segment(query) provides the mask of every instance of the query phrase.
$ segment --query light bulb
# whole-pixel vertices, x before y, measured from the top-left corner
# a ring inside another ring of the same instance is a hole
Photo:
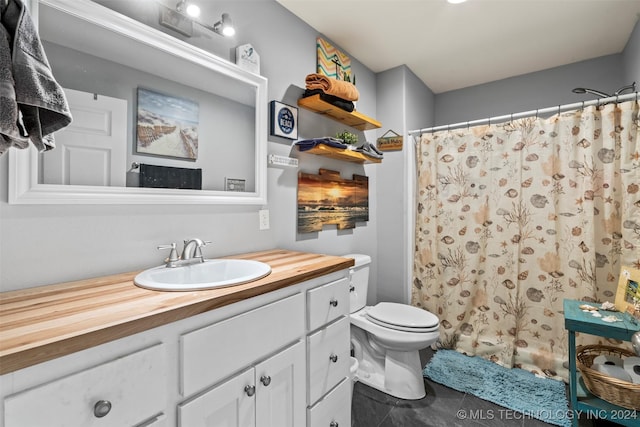
[[[194,18],[200,16],[200,8],[196,4],[190,3],[189,3],[186,8],[186,14]]]

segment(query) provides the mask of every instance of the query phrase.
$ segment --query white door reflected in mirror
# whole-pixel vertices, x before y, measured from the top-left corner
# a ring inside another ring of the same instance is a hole
[[[127,100],[110,97],[64,88],[73,118],[71,125],[55,134],[56,149],[42,153],[43,172],[42,183],[49,184],[104,186],[126,186],[126,145],[121,142],[126,141],[127,117]]]

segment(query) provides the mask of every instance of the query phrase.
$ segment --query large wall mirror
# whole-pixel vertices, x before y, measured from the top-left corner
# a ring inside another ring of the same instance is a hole
[[[26,150],[9,150],[9,203],[191,203],[266,204],[267,82],[265,78],[246,71],[227,61],[89,0],[33,0],[32,14],[38,25],[40,37],[56,79],[64,89],[74,118],[70,126],[55,134],[56,148],[40,154],[32,147]]]

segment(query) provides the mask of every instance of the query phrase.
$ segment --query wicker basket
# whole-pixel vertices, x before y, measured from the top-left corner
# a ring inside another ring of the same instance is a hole
[[[586,345],[577,347],[577,365],[582,374],[582,377],[586,386],[591,393],[606,401],[628,409],[640,410],[640,384],[635,384],[617,379],[604,374],[591,368],[594,358],[602,354],[616,356],[624,359],[625,357],[636,356],[633,352],[623,349],[610,346],[596,345]]]

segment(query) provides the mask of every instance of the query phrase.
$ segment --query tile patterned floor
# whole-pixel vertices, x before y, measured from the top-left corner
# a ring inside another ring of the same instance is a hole
[[[471,427],[547,427],[551,425],[530,417],[527,417],[471,395],[457,391],[425,379],[427,396],[421,400],[409,401],[393,397],[357,382],[354,388],[352,408],[352,427],[448,427],[452,426]],[[579,427],[612,427],[618,425],[605,421],[580,419]],[[424,365],[434,353],[428,348],[420,355]]]

